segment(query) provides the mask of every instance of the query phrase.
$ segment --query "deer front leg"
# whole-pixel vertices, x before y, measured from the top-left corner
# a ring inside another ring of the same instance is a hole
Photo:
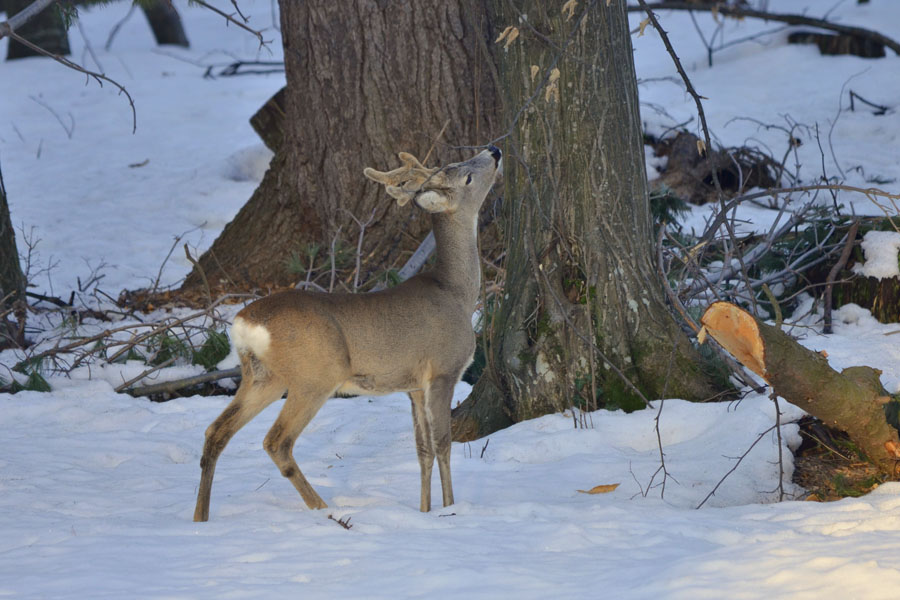
[[[431,507],[431,481],[433,465],[435,456],[432,447],[430,431],[425,412],[425,392],[420,390],[409,393],[411,404],[417,454],[420,467],[421,477],[420,512],[429,512]]]
[[[233,435],[270,404],[281,397],[285,389],[277,384],[269,382],[255,382],[249,374],[243,381],[235,397],[216,420],[207,428],[203,452],[201,459],[201,478],[193,521],[204,522],[208,520],[212,485],[216,463],[218,458]]]
[[[425,395],[425,411],[431,436],[431,445],[437,460],[441,481],[443,506],[448,506],[454,503],[450,467],[451,441],[451,406],[454,387],[458,381],[458,377],[438,377],[432,381]]]
[[[294,486],[300,494],[309,509],[327,508],[326,504],[309,483],[300,470],[293,456],[293,446],[302,431],[312,419],[334,390],[311,392],[299,392],[289,388],[288,397],[281,412],[264,440],[264,447],[281,472]]]

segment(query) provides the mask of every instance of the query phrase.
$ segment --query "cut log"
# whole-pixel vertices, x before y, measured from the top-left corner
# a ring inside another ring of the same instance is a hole
[[[845,431],[871,462],[884,472],[894,477],[900,456],[900,441],[897,430],[888,424],[883,406],[893,400],[880,383],[878,370],[865,366],[850,367],[839,373],[830,367],[824,353],[815,352],[802,346],[779,328],[761,322],[738,306],[725,302],[714,302],[701,317],[703,330],[744,365],[765,380],[778,395],[828,424]]]

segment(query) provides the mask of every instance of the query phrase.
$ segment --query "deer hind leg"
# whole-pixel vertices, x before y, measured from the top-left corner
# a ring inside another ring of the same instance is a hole
[[[310,509],[326,508],[327,505],[312,487],[302,473],[293,456],[293,446],[302,431],[312,419],[334,390],[290,388],[284,407],[264,440],[264,447],[281,472],[294,486]]]
[[[451,441],[451,407],[453,391],[458,378],[452,377],[437,377],[431,382],[425,395],[425,412],[431,436],[431,445],[437,460],[441,481],[443,506],[448,506],[454,503],[450,467]]]
[[[409,393],[411,403],[416,447],[421,474],[420,510],[425,513],[431,510],[431,478],[435,454],[432,446],[431,433],[426,415],[425,394],[422,390]]]
[[[199,522],[208,520],[211,490],[216,463],[218,458],[233,435],[269,405],[280,398],[285,390],[285,386],[270,380],[254,380],[253,376],[245,369],[245,376],[235,397],[216,420],[207,428],[201,464],[201,480],[193,520]]]

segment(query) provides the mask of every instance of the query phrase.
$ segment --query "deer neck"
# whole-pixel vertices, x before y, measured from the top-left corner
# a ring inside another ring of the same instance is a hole
[[[443,213],[432,214],[432,219],[436,245],[436,261],[431,273],[442,285],[453,290],[463,297],[467,305],[474,309],[480,293],[480,281],[481,271],[477,243],[477,230],[478,214],[466,214],[463,210],[453,214]]]

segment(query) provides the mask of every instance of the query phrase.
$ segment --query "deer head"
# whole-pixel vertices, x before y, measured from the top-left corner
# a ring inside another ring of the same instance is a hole
[[[423,209],[431,213],[454,212],[471,203],[467,199],[477,199],[476,212],[490,188],[501,171],[501,155],[500,150],[492,146],[466,161],[452,164],[439,168],[426,168],[411,154],[402,151],[398,156],[404,165],[393,170],[384,172],[369,168],[364,169],[364,175],[368,178],[384,185],[388,194],[396,200],[400,206],[404,206],[411,200]]]

